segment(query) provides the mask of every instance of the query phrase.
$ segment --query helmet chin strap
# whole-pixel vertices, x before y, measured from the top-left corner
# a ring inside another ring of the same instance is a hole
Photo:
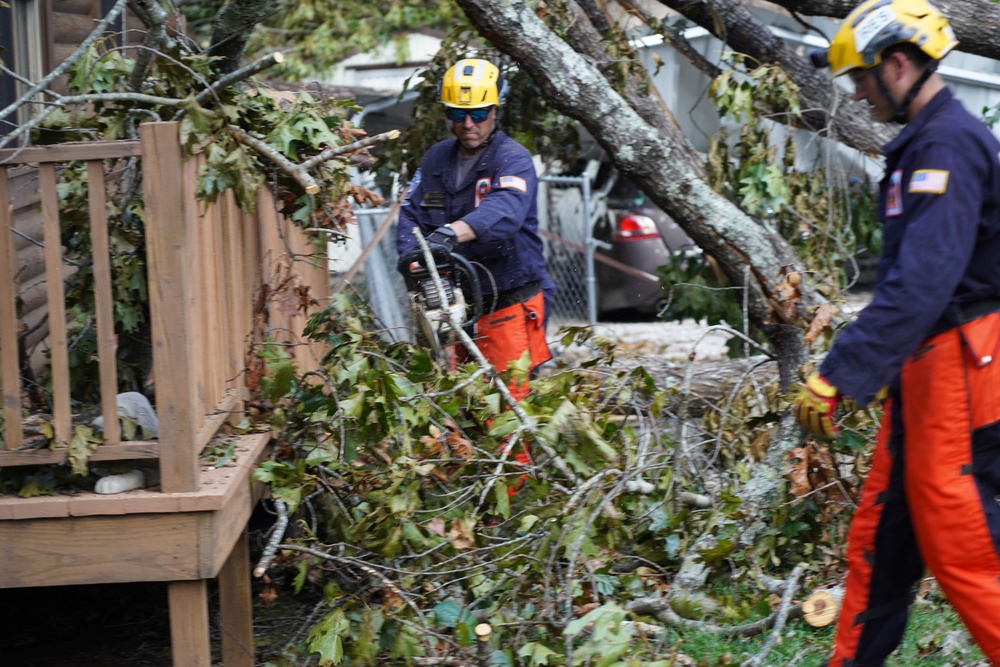
[[[499,122],[498,118],[494,121],[494,126],[489,136],[482,142],[479,145],[466,149],[471,151],[478,152],[483,149],[487,147],[493,140],[499,128]]]
[[[873,73],[878,89],[880,93],[890,106],[894,113],[892,120],[898,124],[905,124],[907,121],[907,112],[911,103],[928,79],[933,74],[937,67],[937,61],[932,60],[925,68],[920,77],[913,85],[907,93],[902,102],[897,104],[890,95],[888,88],[883,79],[880,72],[881,66],[877,67]]]

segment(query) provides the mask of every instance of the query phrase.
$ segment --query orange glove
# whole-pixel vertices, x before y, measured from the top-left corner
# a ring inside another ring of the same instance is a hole
[[[833,420],[834,413],[840,396],[838,390],[817,372],[813,372],[796,391],[792,399],[792,405],[797,421],[804,430],[811,434],[829,437],[834,437],[838,434],[838,430]]]

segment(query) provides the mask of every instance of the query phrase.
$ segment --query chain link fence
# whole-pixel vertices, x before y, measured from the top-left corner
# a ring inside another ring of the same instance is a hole
[[[596,243],[592,236],[594,204],[591,195],[589,175],[577,177],[557,176],[540,176],[538,204],[540,234],[544,238],[548,271],[557,288],[550,314],[550,323],[557,327],[566,324],[596,323],[596,284],[593,255]]]

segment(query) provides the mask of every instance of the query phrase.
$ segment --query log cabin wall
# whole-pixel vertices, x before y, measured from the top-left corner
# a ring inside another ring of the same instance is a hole
[[[50,37],[46,42],[49,46],[46,58],[48,71],[66,60],[81,43],[90,35],[98,21],[107,14],[115,4],[114,0],[40,0],[46,5],[45,18],[43,22],[43,32]],[[144,26],[135,15],[127,10],[109,26],[108,32],[114,36],[117,44],[132,45],[141,43],[144,32]],[[60,94],[67,94],[67,76],[63,75],[53,83],[53,89]]]

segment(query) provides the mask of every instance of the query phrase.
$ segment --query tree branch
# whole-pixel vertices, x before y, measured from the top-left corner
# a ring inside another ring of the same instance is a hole
[[[152,60],[154,47],[158,48],[163,51],[171,51],[177,44],[167,35],[166,24],[168,15],[159,4],[151,0],[129,0],[129,6],[144,24],[147,30],[143,40],[143,46],[148,47],[138,51],[133,69],[130,75],[128,84],[129,90],[137,92],[141,90],[149,66]]]
[[[714,192],[691,165],[699,160],[686,142],[675,141],[659,130],[670,122],[650,124],[621,95],[610,89],[605,78],[589,58],[583,57],[545,25],[528,5],[497,0],[457,0],[458,4],[483,36],[519,62],[558,110],[581,122],[605,149],[619,171],[626,173],[691,236],[700,247],[718,260],[734,283],[742,279],[746,265],[751,267],[749,314],[755,324],[786,317],[772,308],[781,267],[798,265],[790,245],[751,219],[729,200]],[[804,292],[803,308],[823,300],[808,287]],[[551,67],[552,62],[559,62],[561,67]]]
[[[233,0],[226,4],[213,23],[213,27],[208,55],[220,58],[215,68],[221,73],[229,73],[239,68],[246,44],[255,26],[269,14],[269,0]]]
[[[316,155],[302,162],[301,167],[305,169],[310,169],[337,156],[354,152],[375,144],[382,141],[394,140],[401,135],[400,130],[392,130],[373,136],[345,145],[327,149]]]
[[[227,128],[239,142],[251,147],[261,155],[273,163],[302,186],[306,194],[313,195],[320,191],[320,187],[313,177],[306,171],[291,161],[267,143],[254,137],[247,132],[234,125],[228,125]]]
[[[1000,32],[1000,5],[983,0],[935,0],[935,4],[949,20],[959,41],[958,50],[996,60],[1000,60],[1000,41],[996,37]],[[845,18],[858,4],[855,0],[771,0],[776,4],[792,12],[809,16],[818,16],[836,18]]]
[[[737,52],[748,55],[759,63],[779,65],[800,88],[801,126],[812,131],[828,133],[830,137],[866,153],[877,154],[896,132],[895,128],[873,122],[865,107],[845,90],[831,80],[827,73],[818,71],[808,62],[778,37],[739,0],[659,0],[664,4],[707,30]]]

